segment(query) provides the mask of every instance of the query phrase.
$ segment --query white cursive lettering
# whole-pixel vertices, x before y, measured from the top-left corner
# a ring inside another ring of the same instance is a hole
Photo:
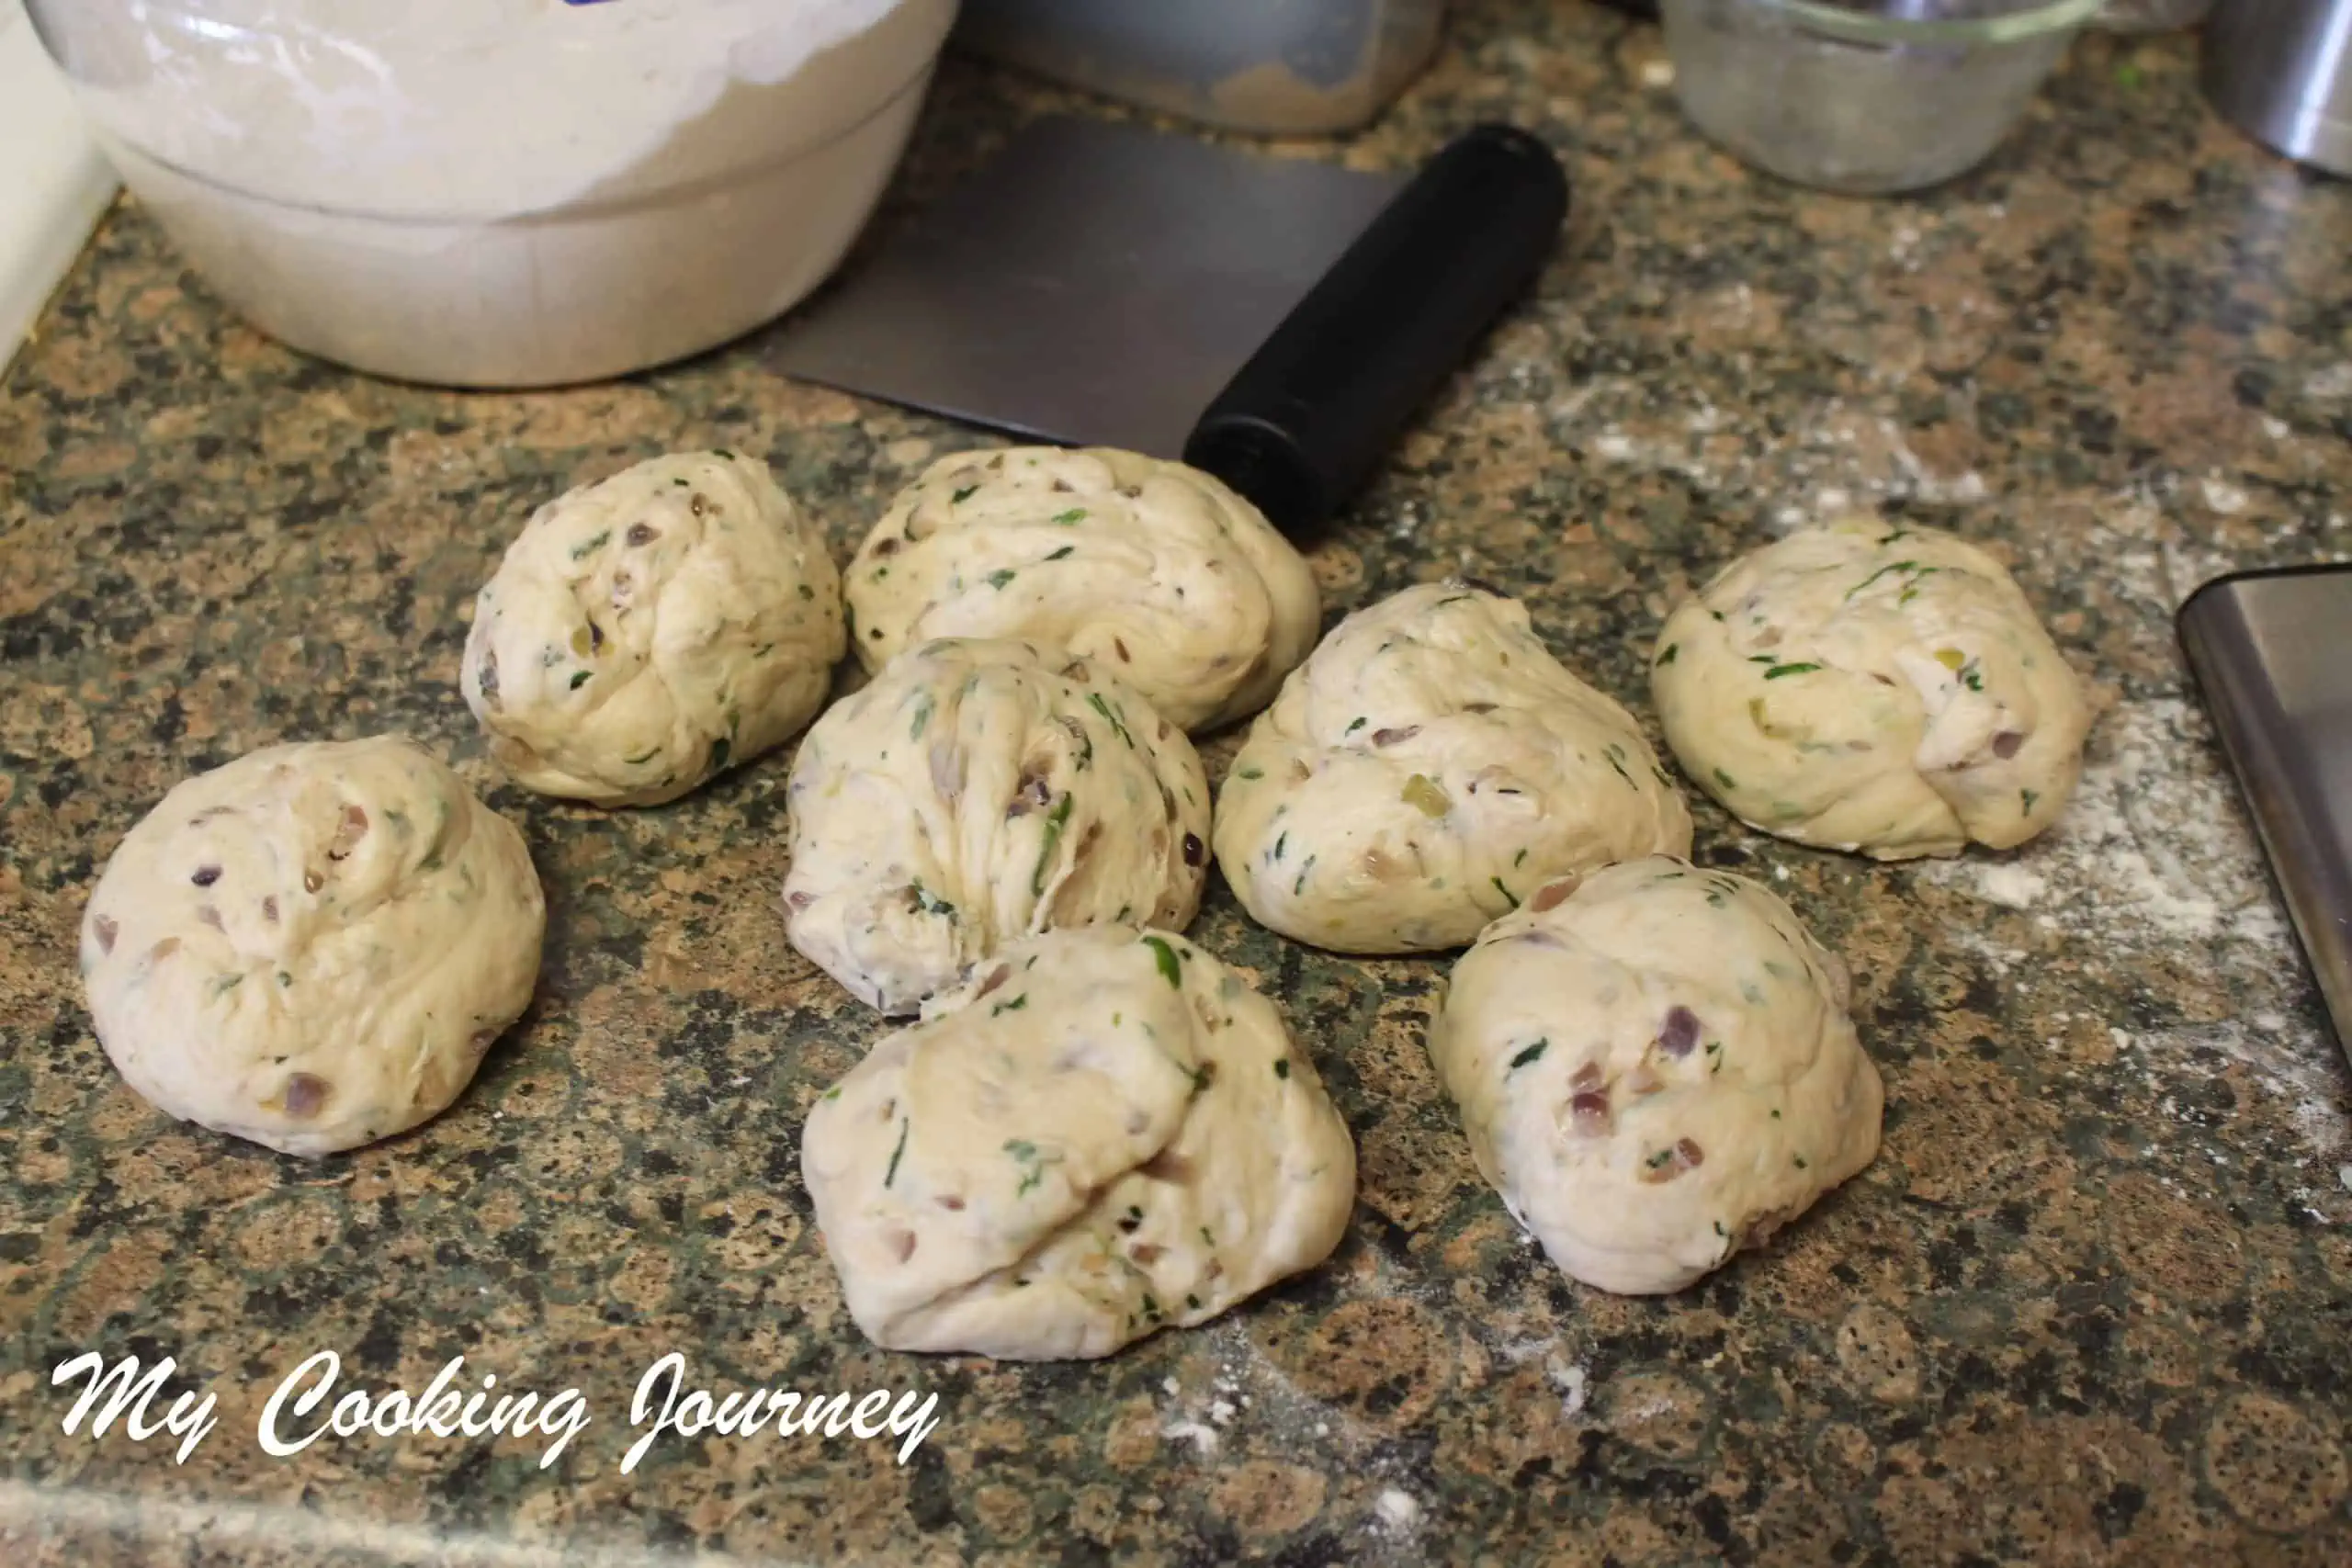
[[[194,1391],[179,1393],[160,1423],[150,1419],[148,1406],[176,1369],[175,1359],[166,1356],[141,1376],[139,1358],[127,1356],[107,1370],[98,1352],[86,1352],[55,1367],[51,1378],[52,1388],[87,1374],[89,1382],[62,1425],[63,1432],[71,1437],[87,1416],[93,1439],[102,1437],[119,1416],[131,1440],[141,1443],[162,1431],[181,1438],[174,1461],[182,1464],[216,1425],[214,1396],[208,1393],[199,1400]],[[103,1409],[96,1408],[102,1394],[107,1398]]]
[[[707,1389],[688,1388],[686,1358],[674,1350],[653,1362],[639,1379],[630,1404],[630,1425],[642,1432],[622,1458],[621,1472],[632,1473],[666,1433],[689,1439],[711,1433],[740,1438],[754,1435],[772,1422],[777,1437],[840,1437],[847,1430],[866,1440],[885,1435],[904,1438],[898,1450],[898,1462],[904,1465],[936,1425],[937,1394],[920,1395],[912,1392],[898,1396],[895,1408],[891,1391],[876,1390],[856,1398],[847,1393],[814,1396],[786,1390],[739,1391],[718,1397]]]

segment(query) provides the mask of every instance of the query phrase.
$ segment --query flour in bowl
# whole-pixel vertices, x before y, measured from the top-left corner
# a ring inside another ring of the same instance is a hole
[[[787,309],[830,271],[863,223],[902,148],[956,6],[953,0],[219,0],[205,6],[78,6],[43,12],[43,38],[68,66],[95,127],[127,181],[214,287],[276,336],[366,370],[458,384],[540,384],[617,374],[720,343]]]

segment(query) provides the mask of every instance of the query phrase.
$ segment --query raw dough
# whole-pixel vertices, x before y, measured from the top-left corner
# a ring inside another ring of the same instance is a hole
[[[1577,1280],[1621,1294],[1663,1293],[1682,1289],[1774,1232],[1874,1158],[1880,1141],[1883,1087],[1847,1013],[1851,984],[1844,964],[1815,942],[1782,901],[1753,881],[1656,856],[1545,886],[1518,913],[1494,923],[1455,966],[1429,1046],[1482,1172],[1559,1268]]]
[[[478,800],[450,769],[404,738],[272,746],[177,784],[119,843],[96,886],[81,926],[80,964],[97,1037],[132,1089],[166,1114],[295,1155],[315,1156],[358,1146],[418,1125],[448,1106],[469,1083],[489,1045],[529,1004],[545,927],[542,891],[520,832]]]
[[[1119,450],[1036,447],[943,457],[898,497],[851,564],[847,580],[856,649],[868,668],[878,668],[910,645],[933,637],[1013,637],[1071,650],[1110,668],[1180,728],[1197,732],[1255,713],[1313,645],[1321,620],[1318,592],[1306,563],[1250,503],[1205,472]]]
[[[542,793],[610,806],[653,806],[684,795],[725,768],[789,739],[821,706],[845,641],[839,581],[820,530],[801,515],[759,459],[715,452],[658,457],[560,498],[534,514],[478,599],[461,682],[467,701],[492,738],[492,754],[518,783]]]
[[[1183,929],[1196,913],[1208,858],[1209,792],[1200,761],[1186,737],[1096,662],[1005,639],[939,640],[901,655],[867,687],[833,706],[811,730],[797,756],[788,785],[793,857],[784,893],[792,943],[858,997],[888,1013],[908,1013],[1005,942],[1048,928],[1116,921]]]
[[[1980,549],[1943,531],[1856,518],[1792,535],[1737,561],[1668,616],[1653,656],[1653,692],[1671,749],[1690,778],[1750,827],[1799,841],[1889,859],[1956,854],[1971,839],[2000,850],[2026,841],[2057,819],[2076,781],[2090,716],[2081,685],[2007,571]]]
[[[1353,1144],[1307,1055],[1295,1046],[1274,1005],[1175,932],[1100,926],[1046,933],[1012,945],[926,1010],[924,1021],[883,1042],[812,1107],[802,1142],[802,1174],[854,1321],[882,1348],[1035,1359],[1102,1357],[1165,1325],[1197,1325],[1277,1280],[1319,1264],[1340,1242],[1353,1201]]]
[[[1397,953],[1460,946],[1548,878],[1653,852],[1688,853],[1690,816],[1631,714],[1563,669],[1532,631],[1524,607],[1500,595],[1453,581],[1418,586],[1349,616],[1329,636],[1256,723],[1223,784],[1215,811],[1216,858],[1243,905],[1259,922],[1293,938],[1346,953]]]

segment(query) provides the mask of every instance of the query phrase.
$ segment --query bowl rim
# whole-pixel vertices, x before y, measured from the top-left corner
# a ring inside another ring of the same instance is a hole
[[[2004,44],[2033,39],[2082,24],[2103,6],[2107,0],[2052,0],[2006,16],[1978,18],[1930,20],[1884,17],[1812,0],[1744,0],[1758,9],[1785,13],[1816,32],[1857,43]]]

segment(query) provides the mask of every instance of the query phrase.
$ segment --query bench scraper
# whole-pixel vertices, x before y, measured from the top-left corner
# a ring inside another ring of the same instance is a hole
[[[1454,140],[1408,182],[1302,160],[1272,158],[1113,122],[1055,116],[1031,123],[986,167],[926,209],[785,323],[771,343],[771,364],[784,374],[1042,442],[1121,447],[1193,463],[1230,482],[1285,530],[1308,530],[1336,511],[1369,476],[1415,412],[1545,264],[1567,213],[1568,185],[1556,159],[1536,137],[1505,125],[1481,126]]]

